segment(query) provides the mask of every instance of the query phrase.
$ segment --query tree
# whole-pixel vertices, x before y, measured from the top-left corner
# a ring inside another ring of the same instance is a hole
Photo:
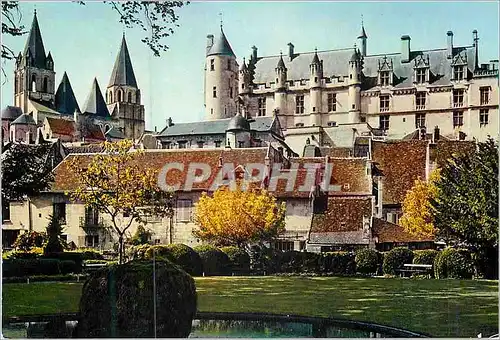
[[[222,187],[215,191],[212,197],[204,193],[196,205],[195,220],[197,227],[192,233],[202,240],[207,241],[219,246],[231,246],[244,247],[250,243],[268,241],[276,237],[284,231],[284,224],[285,208],[284,204],[278,205],[275,198],[267,191],[258,189],[243,191],[239,185],[235,190],[231,190],[226,187]]]
[[[137,228],[135,233],[131,239],[131,240],[132,245],[137,245],[148,244],[151,238],[152,233],[148,230],[142,225],[139,225]]]
[[[42,247],[46,238],[46,234],[34,231],[28,231],[19,235],[13,245],[14,249],[19,250],[25,251],[29,251],[35,247]]]
[[[439,178],[439,170],[437,169],[430,173],[428,181],[417,179],[414,185],[407,193],[403,202],[402,211],[403,209],[403,215],[400,221],[400,225],[408,232],[414,235],[433,237],[435,232],[432,210],[430,203],[431,199],[435,198],[437,191],[435,183]]]
[[[486,142],[478,143],[475,152],[453,156],[442,169],[440,179],[436,182],[437,192],[435,199],[431,200],[434,218],[434,222],[438,236],[443,237],[449,244],[465,246],[475,255],[482,270],[486,271],[488,275],[497,274],[498,246],[498,144],[490,137]]]
[[[73,157],[69,162],[70,169],[76,174],[77,186],[75,190],[69,193],[71,200],[82,202],[87,206],[109,216],[111,221],[111,228],[118,236],[119,263],[123,263],[124,247],[124,236],[134,221],[138,223],[146,223],[147,216],[154,216],[163,217],[172,215],[172,194],[161,190],[157,185],[157,172],[140,165],[143,151],[137,150],[131,150],[133,143],[129,139],[114,143],[104,142],[104,152],[90,157]]]
[[[44,247],[44,254],[48,254],[52,253],[63,252],[65,243],[62,238],[63,228],[59,219],[54,218],[51,214],[49,217],[50,221],[46,228],[47,241]]]

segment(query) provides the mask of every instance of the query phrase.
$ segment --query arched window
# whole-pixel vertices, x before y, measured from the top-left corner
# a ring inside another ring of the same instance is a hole
[[[15,93],[18,93],[19,91],[19,79],[17,75],[15,77],[15,86],[14,84]]]
[[[128,102],[131,103],[132,101],[132,94],[130,91],[128,94]]]
[[[31,79],[30,87],[30,91],[36,92],[36,74],[32,74]]]
[[[43,86],[42,90],[43,88],[42,92],[47,93],[48,91],[48,77],[44,77],[43,82]]]
[[[111,103],[113,102],[113,95],[112,91],[109,91],[108,96],[108,102]]]
[[[118,90],[118,97],[117,101],[120,102],[122,101],[122,91],[120,90]]]

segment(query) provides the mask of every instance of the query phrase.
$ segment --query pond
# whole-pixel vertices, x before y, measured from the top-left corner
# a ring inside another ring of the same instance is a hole
[[[196,318],[193,322],[193,327],[189,338],[329,338],[373,338],[396,337],[422,337],[423,335],[390,327],[346,320],[337,320],[325,318],[318,318],[295,316],[260,314],[230,313],[198,313]],[[70,320],[64,322],[60,317],[58,321],[50,321],[46,320],[33,322],[12,322],[3,325],[3,336],[10,339],[23,338],[70,338],[78,322]]]

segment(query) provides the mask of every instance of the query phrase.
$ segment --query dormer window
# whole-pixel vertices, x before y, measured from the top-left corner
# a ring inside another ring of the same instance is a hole
[[[451,64],[452,68],[452,77],[454,81],[461,81],[467,78],[467,56],[463,51],[455,56]]]
[[[390,85],[389,80],[389,71],[384,71],[380,72],[380,80],[381,86],[388,86]]]
[[[388,59],[387,56],[383,56],[385,57],[381,59],[378,62],[378,82],[379,86],[388,86],[392,85],[392,81],[393,67],[392,59]]]
[[[424,55],[419,55],[415,58],[414,65],[414,82],[417,84],[423,84],[429,82],[430,77],[429,72],[429,65],[430,67],[429,59],[429,55],[423,56]]]
[[[416,83],[417,83],[421,84],[426,82],[426,69],[422,68],[418,68],[420,69],[416,69]]]
[[[459,81],[464,79],[464,67],[462,66],[454,66],[454,80]]]

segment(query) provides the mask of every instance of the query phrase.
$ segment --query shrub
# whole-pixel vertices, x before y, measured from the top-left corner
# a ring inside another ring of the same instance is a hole
[[[97,250],[90,248],[82,248],[80,249],[75,251],[71,251],[67,253],[80,253],[82,257],[82,260],[100,260],[104,259],[104,257],[102,253]]]
[[[27,251],[19,250],[15,250],[10,252],[6,255],[5,259],[9,258],[12,259],[35,259],[41,257],[43,254],[43,248],[39,247],[32,247],[31,249]]]
[[[83,257],[82,253],[76,252],[60,252],[58,253],[53,253],[47,254],[43,257],[48,258],[57,259],[61,261],[65,261],[66,260],[75,262],[76,267],[75,269],[77,273],[80,273],[82,270],[83,261]]]
[[[64,244],[66,243],[62,239],[63,228],[59,219],[51,215],[49,223],[46,228],[47,241],[44,246],[44,254],[52,253],[57,252],[62,252],[64,249],[63,243]]]
[[[228,256],[230,263],[230,269],[232,273],[243,274],[248,274],[250,271],[250,257],[248,253],[243,249],[236,247],[227,246],[229,247],[222,247],[221,250]]]
[[[320,272],[325,273],[347,275],[355,274],[356,269],[355,266],[355,257],[353,254],[346,252],[328,252],[320,254]]]
[[[152,235],[151,231],[145,229],[144,225],[139,225],[136,230],[135,234],[133,236],[130,241],[134,246],[139,245],[148,244],[150,240]]]
[[[311,252],[300,252],[301,262],[301,272],[308,273],[318,273],[320,269],[320,254],[315,253]]]
[[[157,258],[170,260],[170,261],[179,266],[184,270],[191,275],[200,276],[202,273],[202,261],[199,255],[190,247],[186,245],[182,244],[170,244],[168,245],[164,245],[150,246],[144,253],[144,257],[147,259],[152,259],[153,251],[156,250],[156,254]]]
[[[209,245],[201,245],[194,248],[202,260],[202,268],[205,275],[228,275],[230,268],[230,261],[227,255],[219,249],[213,246]]]
[[[34,231],[29,231],[19,235],[13,245],[14,249],[19,250],[28,251],[34,247],[42,247],[46,238],[46,234]]]
[[[253,246],[250,251],[251,267],[251,271],[257,274],[271,274],[276,273],[280,271],[280,266],[282,251],[272,248],[268,248],[264,246]]]
[[[147,250],[152,246],[148,244],[143,244],[141,245],[131,246],[127,251],[127,255],[131,260],[144,259],[145,259],[145,254]]]
[[[153,265],[151,261],[139,260],[120,265],[114,265],[98,270],[88,279],[84,285],[80,302],[80,320],[77,327],[75,337],[82,338],[90,337],[95,338],[123,337],[146,338],[154,337],[153,298]],[[156,336],[160,338],[187,337],[190,333],[196,310],[196,293],[194,281],[189,275],[168,261],[157,261],[156,266],[156,282],[161,284],[156,285],[157,306],[156,313]]]
[[[4,278],[5,277],[23,277],[35,275],[55,275],[60,274],[59,261],[55,259],[9,259],[3,261],[2,268]]]
[[[473,271],[473,264],[469,250],[464,249],[446,248],[437,255],[434,262],[434,273],[436,278],[441,279],[447,278],[464,279],[468,279],[472,277]]]
[[[363,248],[358,250],[355,255],[356,271],[360,273],[367,274],[376,274],[379,266],[379,262],[380,256],[376,250],[367,248]]]
[[[78,269],[77,270],[77,266],[75,262],[71,260],[64,260],[59,263],[61,274],[63,274],[76,273]]]
[[[302,266],[302,259],[300,256],[300,252],[296,251],[284,251],[279,256],[279,267],[277,271],[279,273],[297,273],[301,272]]]
[[[435,257],[440,253],[436,250],[429,249],[427,250],[415,250],[414,253],[413,263],[416,264],[422,264],[433,265],[434,263]]]
[[[57,275],[61,273],[60,266],[59,267],[60,261],[56,259],[54,259],[43,258],[38,260],[39,264],[39,273],[37,274],[48,275]]]
[[[2,280],[3,283],[26,283],[29,277],[30,282],[46,282],[48,281],[53,282],[53,281],[57,282],[76,281],[78,280],[84,282],[88,277],[88,275],[81,274],[78,276],[74,274],[68,274],[64,275],[39,275],[24,277],[3,277]]]
[[[385,254],[383,262],[383,273],[390,275],[396,275],[398,269],[402,268],[404,264],[408,264],[412,263],[413,257],[413,253],[410,249],[403,247],[398,247],[391,250]]]

